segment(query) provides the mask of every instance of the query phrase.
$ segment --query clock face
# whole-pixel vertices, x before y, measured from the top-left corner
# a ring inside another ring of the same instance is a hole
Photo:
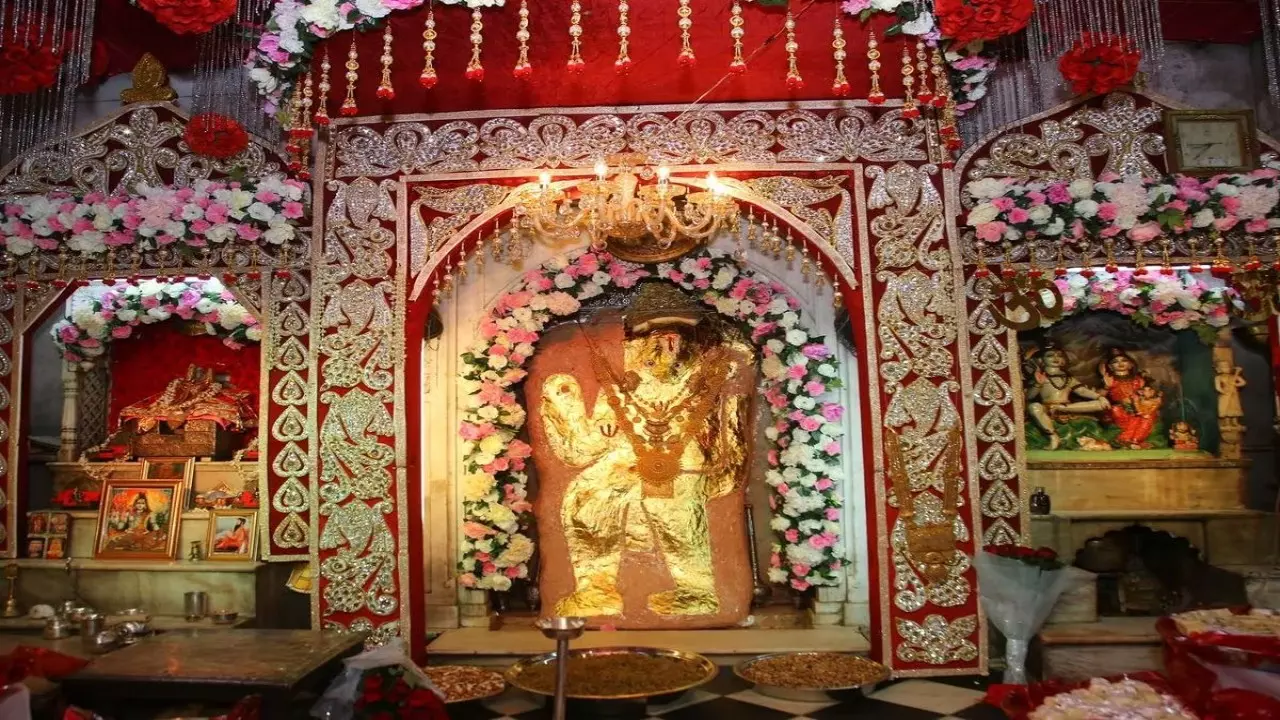
[[[1241,155],[1241,131],[1240,124],[1231,120],[1184,120],[1177,125],[1178,146],[1183,166],[1191,168],[1232,168],[1244,165],[1244,159]]]

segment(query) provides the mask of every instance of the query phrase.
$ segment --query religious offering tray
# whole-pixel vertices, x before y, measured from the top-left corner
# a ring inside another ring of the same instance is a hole
[[[474,666],[429,666],[421,668],[434,687],[442,693],[446,704],[465,702],[485,699],[502,693],[506,688],[506,682],[501,673]]]
[[[862,689],[886,679],[890,673],[885,666],[862,657],[848,654],[816,652],[795,652],[761,656],[741,663],[735,667],[735,674],[753,684],[757,692],[781,699],[809,702],[824,702],[832,699],[832,693]]]
[[[1172,619],[1180,633],[1188,636],[1203,633],[1220,633],[1230,635],[1274,637],[1280,637],[1280,613],[1271,610],[1253,609],[1246,612],[1235,612],[1229,609],[1216,609],[1191,611],[1173,615]]]
[[[1159,691],[1145,682],[1128,678],[1112,681],[1096,677],[1088,686],[1050,696],[1027,716],[1029,720],[1196,720],[1197,716],[1185,707],[1177,698]]]
[[[701,655],[666,649],[633,647],[570,650],[568,654],[568,675],[567,698],[581,700],[635,700],[684,692],[706,683],[716,676],[717,668],[711,661]],[[553,652],[520,661],[507,670],[506,679],[511,685],[528,692],[549,696],[555,693],[556,656]]]

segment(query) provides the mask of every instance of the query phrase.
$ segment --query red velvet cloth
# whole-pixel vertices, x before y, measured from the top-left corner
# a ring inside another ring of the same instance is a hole
[[[129,0],[96,0],[98,4],[95,26],[95,43],[99,43],[106,55],[105,76],[129,73],[145,52],[151,52],[170,72],[193,68],[201,43],[176,35],[158,23],[148,12],[130,4]]]
[[[0,676],[6,685],[19,682],[29,677],[38,677],[55,681],[78,671],[88,664],[88,661],[59,653],[46,649],[20,645],[8,654],[0,657]]]
[[[222,339],[210,335],[190,336],[183,333],[178,324],[170,321],[135,327],[132,337],[111,342],[111,389],[109,413],[109,428],[115,430],[120,409],[162,391],[172,379],[185,374],[189,365],[194,364],[228,374],[234,388],[253,392],[253,407],[257,407],[260,372],[260,345],[251,342],[237,350],[225,345]]]

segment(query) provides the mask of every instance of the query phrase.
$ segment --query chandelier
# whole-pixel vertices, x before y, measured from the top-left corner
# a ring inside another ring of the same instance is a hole
[[[576,196],[552,185],[550,173],[541,173],[539,184],[515,209],[517,226],[562,241],[575,239],[586,233],[594,250],[609,250],[619,257],[649,262],[661,262],[683,254],[725,228],[737,229],[739,209],[713,171],[707,175],[705,192],[671,182],[669,169],[662,165],[654,169],[645,165],[646,157],[628,152],[597,161],[594,179],[578,184]],[[642,177],[654,179],[652,183],[642,184]]]

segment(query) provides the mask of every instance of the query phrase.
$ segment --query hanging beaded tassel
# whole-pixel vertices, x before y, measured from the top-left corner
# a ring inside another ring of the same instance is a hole
[[[882,66],[880,61],[881,53],[874,32],[868,35],[866,55],[868,59],[868,70],[870,77],[870,90],[867,98],[868,102],[874,105],[882,105],[886,99],[880,86],[879,72]]]
[[[484,71],[481,61],[481,57],[483,37],[482,32],[484,27],[480,10],[478,8],[472,10],[472,22],[470,26],[470,40],[472,44],[472,50],[470,59],[464,74],[466,79],[478,82],[483,81]]]
[[[935,108],[942,108],[946,106],[951,98],[950,83],[941,50],[934,46],[931,57],[931,71],[934,83],[934,89],[932,104]]]
[[[850,91],[850,85],[846,78],[844,64],[847,54],[845,49],[847,45],[842,28],[840,18],[838,14],[834,24],[832,45],[833,49],[833,57],[835,65],[835,77],[832,88],[832,93],[838,97],[846,97]]]
[[[916,105],[916,101],[913,94],[914,84],[912,60],[908,45],[904,44],[902,51],[902,71],[904,92],[902,116],[906,118],[919,118],[920,112]]]
[[[528,58],[528,42],[530,38],[529,25],[529,13],[527,0],[521,0],[521,6],[519,12],[519,22],[516,36],[519,46],[519,55],[512,75],[517,79],[526,80],[532,75],[532,67]]]
[[[578,0],[573,0],[570,5],[571,15],[570,19],[569,34],[571,38],[571,51],[567,66],[567,70],[572,73],[579,74],[584,70],[584,62],[581,55],[581,38],[583,31],[581,23],[582,17],[582,6]]]
[[[313,120],[315,125],[323,127],[329,125],[331,120],[327,112],[328,95],[331,88],[329,80],[331,67],[328,46],[323,50],[318,87],[319,92],[316,104],[316,110]]]
[[[345,78],[347,82],[346,89],[346,96],[340,110],[340,116],[352,116],[357,115],[359,111],[355,97],[359,66],[357,43],[353,37],[347,56]]]
[[[621,0],[618,5],[619,20],[616,32],[619,39],[619,47],[618,54],[615,64],[615,69],[618,73],[625,74],[631,69],[632,61],[629,55],[629,37],[630,33],[629,20],[629,3],[625,0]]]
[[[433,10],[429,9],[425,20],[423,36],[424,66],[419,79],[420,85],[426,89],[431,89],[437,84],[438,78],[434,65],[434,53],[436,45],[437,34],[435,28],[434,14]]]
[[[382,53],[380,57],[381,69],[381,77],[379,86],[375,94],[379,99],[388,100],[394,99],[395,93],[391,77],[391,68],[393,60],[392,47],[393,38],[391,25],[389,21],[384,28]]]
[[[934,96],[929,90],[928,80],[931,75],[927,51],[923,41],[917,41],[916,48],[916,55],[919,86],[915,97],[919,106],[923,108],[933,105]]]
[[[691,67],[695,64],[696,60],[690,39],[690,31],[693,23],[692,18],[692,10],[690,6],[690,0],[679,0],[678,17],[678,26],[681,32],[681,51],[678,57],[678,64],[685,67]]]
[[[730,35],[733,42],[733,58],[729,67],[730,73],[740,74],[746,71],[746,65],[743,55],[743,38],[745,34],[745,21],[742,16],[743,11],[739,0],[734,0],[731,10],[730,24],[731,28]]]
[[[290,171],[298,175],[299,179],[306,180],[310,178],[309,167],[309,153],[311,132],[310,115],[312,81],[309,72],[296,87],[290,102],[290,123],[285,150],[289,157],[287,166]]]
[[[796,90],[803,88],[804,83],[798,68],[797,57],[799,46],[796,40],[796,23],[792,13],[788,10],[784,24],[784,28],[786,32],[786,43],[785,47],[788,57],[788,72],[786,78],[786,84],[789,89]]]

